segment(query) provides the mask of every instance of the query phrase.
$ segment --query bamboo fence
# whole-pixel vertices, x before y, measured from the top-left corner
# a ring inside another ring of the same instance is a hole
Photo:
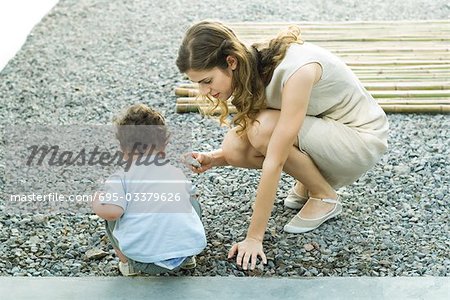
[[[263,42],[275,36],[290,25],[297,24],[301,28],[303,40],[324,47],[342,58],[385,111],[395,113],[450,113],[450,20],[427,20],[425,21],[404,21],[342,22],[263,23],[253,22],[232,23],[228,24],[242,41],[248,45],[258,42]],[[175,93],[178,97],[175,110],[180,113],[193,112],[220,114],[220,107],[210,111],[211,105],[198,97],[198,85],[190,83],[182,84],[175,88]],[[229,102],[229,113],[236,113],[235,107]]]

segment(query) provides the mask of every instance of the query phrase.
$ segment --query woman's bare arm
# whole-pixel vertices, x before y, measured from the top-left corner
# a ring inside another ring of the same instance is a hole
[[[313,84],[316,79],[316,67],[313,63],[302,67],[293,74],[286,83],[283,89],[280,117],[271,136],[263,165],[261,179],[258,187],[255,208],[247,235],[249,237],[261,241],[263,240],[264,233],[271,213],[283,167],[287,159],[290,150],[296,139],[305,117]]]
[[[234,244],[228,254],[229,259],[237,252],[236,262],[246,270],[251,260],[251,269],[255,268],[257,256],[260,256],[265,262],[266,260],[262,245],[263,238],[272,209],[282,169],[287,159],[289,152],[292,147],[305,118],[311,92],[313,85],[317,79],[317,64],[310,64],[304,66],[299,69],[292,75],[283,88],[281,109],[280,116],[270,139],[263,164],[260,182],[258,186],[255,207],[247,233],[246,239],[240,243]]]

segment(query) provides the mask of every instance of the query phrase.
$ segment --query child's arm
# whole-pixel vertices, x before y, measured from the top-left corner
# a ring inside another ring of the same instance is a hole
[[[117,205],[113,204],[101,203],[100,200],[100,196],[104,193],[100,192],[96,192],[98,193],[95,193],[92,206],[95,213],[100,217],[108,221],[113,221],[118,219],[122,216],[124,212],[123,208]]]

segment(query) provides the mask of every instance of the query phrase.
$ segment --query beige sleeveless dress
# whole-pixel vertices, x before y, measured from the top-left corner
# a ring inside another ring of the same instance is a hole
[[[322,68],[322,77],[313,87],[307,111],[307,115],[298,135],[300,150],[306,152],[313,160],[324,177],[335,189],[352,183],[376,163],[387,149],[388,127],[388,120],[383,110],[366,90],[348,66],[334,54],[318,46],[306,42],[302,45],[293,44],[289,47],[284,58],[274,71],[272,79],[266,88],[267,106],[274,109],[281,109],[281,97],[283,87],[287,81],[300,67],[313,62],[320,64]]]

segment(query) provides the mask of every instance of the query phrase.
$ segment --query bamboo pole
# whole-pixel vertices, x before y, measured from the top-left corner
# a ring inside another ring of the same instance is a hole
[[[371,91],[392,90],[450,90],[450,82],[448,81],[446,82],[406,82],[402,83],[398,82],[393,82],[371,83],[365,83],[364,86],[367,90]]]
[[[185,103],[198,104],[202,104],[209,105],[211,104],[207,101],[202,100],[196,97],[179,97],[181,98],[177,98],[176,102],[179,103]]]
[[[412,61],[419,62],[423,61],[426,64],[434,64],[431,62],[436,62],[440,64],[446,63],[449,64],[449,60],[445,61],[442,58],[447,56],[450,57],[450,53],[448,54],[444,54],[434,56],[430,53],[410,55],[404,55],[392,53],[393,54],[379,54],[363,53],[365,54],[355,55],[352,54],[348,55],[337,55],[345,62],[351,62],[368,61],[375,62],[392,61],[392,60],[396,61],[405,62]]]
[[[433,77],[417,76],[413,77],[407,76],[389,76],[381,78],[380,78],[375,75],[371,76],[367,76],[361,77],[363,76],[358,76],[359,80],[364,84],[369,83],[378,83],[382,82],[393,81],[401,83],[405,83],[410,82],[417,81],[419,80],[423,82],[434,82],[437,80],[444,80],[448,78],[448,76],[431,76]]]
[[[416,105],[429,105],[433,104],[446,105],[450,105],[450,98],[405,98],[384,98],[375,100],[380,104],[386,105],[391,104],[402,104],[409,105],[407,104]],[[176,104],[193,106],[202,107],[211,107],[212,104],[204,102],[198,102],[191,98],[177,98]],[[235,107],[230,103],[228,103],[228,107]]]
[[[450,48],[448,46],[436,47],[417,47],[415,48],[399,46],[393,46],[389,47],[385,47],[363,48],[351,48],[335,50],[336,52],[341,53],[366,53],[371,52],[379,54],[384,53],[400,52],[401,53],[412,53],[433,52],[431,53],[438,52],[450,52]]]
[[[440,31],[438,27],[424,29],[415,31],[407,30],[404,28],[356,28],[321,28],[315,29],[299,26],[302,35],[335,36],[342,36],[347,37],[353,34],[358,34],[367,36],[384,37],[396,36],[401,37],[421,37],[425,36],[429,38],[445,36],[448,36],[449,32],[442,29]],[[236,34],[242,36],[256,36],[267,35],[274,36],[287,29],[288,26],[284,27],[270,28],[238,28],[240,29],[233,28]]]
[[[450,69],[450,65],[449,64],[445,65],[441,65],[437,64],[438,65],[429,65],[425,66],[421,65],[413,65],[397,66],[389,65],[391,66],[386,65],[384,66],[378,65],[369,66],[371,65],[363,66],[359,66],[355,65],[350,67],[353,71],[362,70],[371,70],[382,69],[391,70],[395,69],[400,70],[409,70],[414,71],[419,70],[430,70],[428,69],[435,70],[448,70]]]
[[[345,50],[355,46],[355,49],[364,49],[383,48],[392,47],[395,42],[345,42],[341,41],[339,42],[315,41],[316,44],[325,48],[333,52],[341,50]],[[449,41],[441,42],[436,41],[422,42],[410,42],[404,41],[401,45],[408,48],[429,48],[434,47],[439,48],[448,47]],[[257,39],[249,39],[243,38],[242,41],[249,46],[254,43],[262,42],[263,40],[261,38]],[[311,40],[305,39],[306,42],[312,42]]]
[[[343,26],[323,27],[325,26],[312,27],[294,23],[292,24],[287,24],[283,26],[262,26],[236,26],[233,24],[229,25],[233,29],[236,34],[259,34],[268,32],[273,33],[277,33],[288,28],[291,26],[299,26],[302,33],[322,33],[324,34],[338,32],[347,35],[354,32],[360,33],[361,32],[367,32],[376,35],[397,34],[402,35],[406,34],[411,35],[418,35],[430,32],[436,32],[442,34],[446,34],[450,31],[443,26],[420,27],[422,28],[416,27],[415,32],[413,28],[388,26],[384,27],[374,26],[355,26],[349,27]]]
[[[450,51],[443,49],[437,49],[429,50],[424,48],[424,49],[409,50],[381,48],[354,49],[353,51],[350,49],[342,48],[340,49],[328,49],[332,52],[341,57],[344,55],[352,56],[351,55],[357,56],[372,55],[384,56],[389,55],[395,56],[400,55],[406,56],[411,55],[417,56],[428,55],[442,57],[446,57],[450,55]]]
[[[382,105],[383,110],[388,113],[450,113],[450,106],[438,105],[416,105],[418,106],[412,105]]]
[[[404,69],[395,69],[389,68],[391,69],[383,68],[380,68],[376,69],[355,69],[351,70],[355,73],[360,74],[381,74],[402,75],[408,74],[427,75],[432,75],[434,74],[441,75],[443,74],[450,75],[450,68],[449,70],[441,69],[427,69],[429,68],[421,69],[417,69],[413,71],[412,70]]]
[[[407,27],[369,27],[371,26],[361,27],[356,26],[352,27],[342,27],[338,26],[332,27],[320,27],[314,28],[298,24],[285,24],[287,25],[276,27],[260,27],[256,26],[238,27],[230,25],[237,35],[253,35],[268,34],[275,35],[292,25],[300,27],[301,33],[304,34],[330,34],[334,33],[346,35],[353,33],[369,33],[372,35],[379,36],[392,34],[396,34],[400,36],[405,35],[417,36],[429,33],[437,33],[444,36],[450,32],[442,26],[434,26],[426,28],[420,28],[416,27],[416,31]]]
[[[296,25],[299,26],[302,34],[306,35],[321,34],[325,35],[327,34],[348,35],[352,33],[362,34],[363,33],[370,33],[370,35],[379,36],[393,35],[404,36],[420,36],[429,33],[437,33],[440,35],[445,35],[449,32],[442,28],[434,27],[419,29],[416,31],[411,31],[411,29],[403,28],[383,27],[359,27],[347,28],[343,27],[329,28],[325,27],[317,28],[311,28],[300,25]],[[266,28],[261,27],[247,28],[242,27],[240,28],[233,27],[233,29],[237,35],[245,35],[252,36],[264,34],[276,35],[280,32],[287,29],[290,26],[284,26],[280,27]]]
[[[450,105],[446,105],[434,104],[429,105],[397,104],[383,104],[379,104],[385,112],[398,113],[450,113]],[[222,110],[218,108],[211,110],[209,110],[206,108],[193,105],[183,104],[177,104],[176,107],[176,113],[200,112],[204,114],[208,114],[215,115],[221,114]],[[232,107],[229,107],[229,113],[233,114],[237,112],[236,108]]]
[[[392,60],[405,62],[411,61],[415,62],[417,61],[422,62],[420,61],[429,62],[439,62],[440,64],[445,63],[449,64],[449,59],[444,60],[445,55],[446,56],[450,57],[450,54],[433,55],[433,53],[422,54],[418,54],[412,55],[408,53],[408,54],[399,55],[394,53],[390,54],[368,53],[357,55],[352,54],[350,55],[340,55],[339,57],[345,61],[362,61],[366,60],[375,61],[388,61]]]
[[[394,98],[398,97],[409,98],[432,97],[450,97],[450,90],[437,90],[433,91],[423,90],[394,90],[392,91],[370,91],[370,94],[375,98]]]
[[[380,91],[403,90],[450,90],[450,81],[444,81],[440,82],[438,81],[431,82],[393,82],[363,83],[364,87],[369,91]],[[175,95],[182,97],[195,97],[199,95],[199,91],[194,87],[188,88],[183,88],[179,87],[175,89]]]
[[[380,67],[370,68],[363,68],[353,67],[352,70],[355,74],[371,75],[372,74],[381,75],[379,74],[394,75],[401,76],[406,74],[409,75],[419,75],[434,76],[432,75],[440,76],[442,75],[447,77],[447,79],[450,78],[450,64],[447,69],[441,66],[439,68],[435,69],[427,67],[419,68],[411,68],[407,69],[403,68]],[[178,87],[183,88],[194,88],[198,89],[198,85],[190,83],[189,84],[179,84]]]
[[[307,32],[303,31],[300,36],[301,40],[309,42],[315,40],[329,43],[338,42],[367,42],[372,43],[387,42],[391,42],[395,39],[406,41],[410,43],[415,42],[426,42],[435,41],[439,42],[448,41],[450,34],[439,32],[424,32],[420,34],[405,34],[404,32],[398,33],[392,32],[384,34],[377,34],[374,32],[367,31],[343,32],[327,32],[323,33],[319,32]],[[238,33],[238,37],[242,40],[260,40],[261,42],[269,40],[277,36],[281,32],[277,31],[260,31],[262,32],[248,33]]]
[[[305,40],[320,39],[333,41],[338,40],[354,40],[354,39],[366,41],[375,41],[382,40],[396,38],[410,40],[416,40],[425,41],[446,39],[449,37],[449,33],[441,30],[424,30],[415,32],[400,30],[402,29],[390,29],[382,30],[376,29],[372,30],[368,29],[354,30],[356,29],[349,30],[347,29],[323,31],[325,30],[307,30],[300,28],[301,34],[301,38]],[[277,36],[282,31],[284,31],[287,27],[283,28],[277,29],[255,29],[235,30],[236,34],[240,37],[251,38],[256,38],[267,37],[269,38]]]
[[[421,86],[417,85],[405,84],[400,83],[388,85],[384,83],[382,84],[371,83],[365,85],[370,94],[375,98],[393,98],[397,97],[412,98],[435,97],[450,97],[450,89],[449,85],[437,85],[433,84],[427,85],[422,84]],[[191,98],[197,101],[201,101],[201,99],[197,99],[197,94],[196,90],[184,89],[177,89],[174,93],[178,96]]]
[[[207,106],[203,106],[187,104],[177,104],[176,107],[176,112],[178,113],[199,112],[205,114],[210,114],[214,115],[221,114],[222,110],[220,107],[213,109]],[[235,107],[228,107],[229,111],[230,114],[234,114],[238,112],[237,111]]]
[[[425,20],[422,22],[413,21],[409,22],[387,22],[385,21],[377,23],[373,22],[355,22],[351,21],[341,22],[271,22],[267,23],[261,22],[235,22],[226,24],[229,26],[236,32],[240,32],[249,28],[262,30],[271,29],[278,29],[276,30],[284,29],[292,25],[296,25],[305,30],[344,30],[342,29],[351,30],[367,30],[371,29],[375,30],[384,29],[395,29],[400,30],[402,29],[410,31],[415,30],[439,30],[448,31],[449,22],[444,20],[438,20],[442,22],[436,22]]]
[[[179,87],[175,88],[175,93],[177,96],[190,97],[194,97],[199,95],[199,93],[198,89],[182,87]]]
[[[450,66],[450,61],[438,60],[412,60],[408,61],[392,60],[383,60],[381,61],[346,61],[346,64],[351,67],[354,66],[409,66],[415,66],[438,65],[444,65],[448,68],[449,64]]]
[[[372,80],[388,82],[394,82],[399,81],[402,79],[407,79],[408,82],[430,82],[430,81],[434,82],[438,82],[445,81],[449,79],[449,73],[438,73],[426,74],[428,73],[409,74],[381,73],[374,72],[372,73],[360,73],[354,72],[358,79],[363,82],[367,82]]]
[[[374,25],[393,25],[397,26],[402,25],[412,25],[417,26],[421,24],[427,25],[436,24],[449,24],[450,21],[446,20],[438,19],[432,19],[430,20],[398,20],[386,21],[382,20],[360,21],[347,21],[343,22],[335,21],[320,22],[314,21],[307,21],[297,22],[300,24],[305,24],[313,26],[328,25],[332,26],[339,25],[346,26],[363,25],[365,26],[373,24]],[[234,22],[231,24],[248,26],[250,24],[257,26],[266,25],[266,24],[271,25],[286,26],[286,24],[292,24],[292,22],[285,22],[287,21],[279,22],[271,22],[267,23],[261,22],[243,21],[241,22]]]
[[[383,106],[388,105],[422,105],[426,106],[433,105],[437,105],[450,106],[450,100],[442,99],[436,101],[424,100],[411,99],[411,100],[400,99],[396,98],[398,99],[383,99],[379,101],[377,101],[379,105]]]
[[[177,102],[184,103],[195,103],[206,104],[210,104],[211,102],[209,100],[197,97],[179,97],[178,99],[177,97]],[[231,100],[228,100],[228,103],[231,103]]]

